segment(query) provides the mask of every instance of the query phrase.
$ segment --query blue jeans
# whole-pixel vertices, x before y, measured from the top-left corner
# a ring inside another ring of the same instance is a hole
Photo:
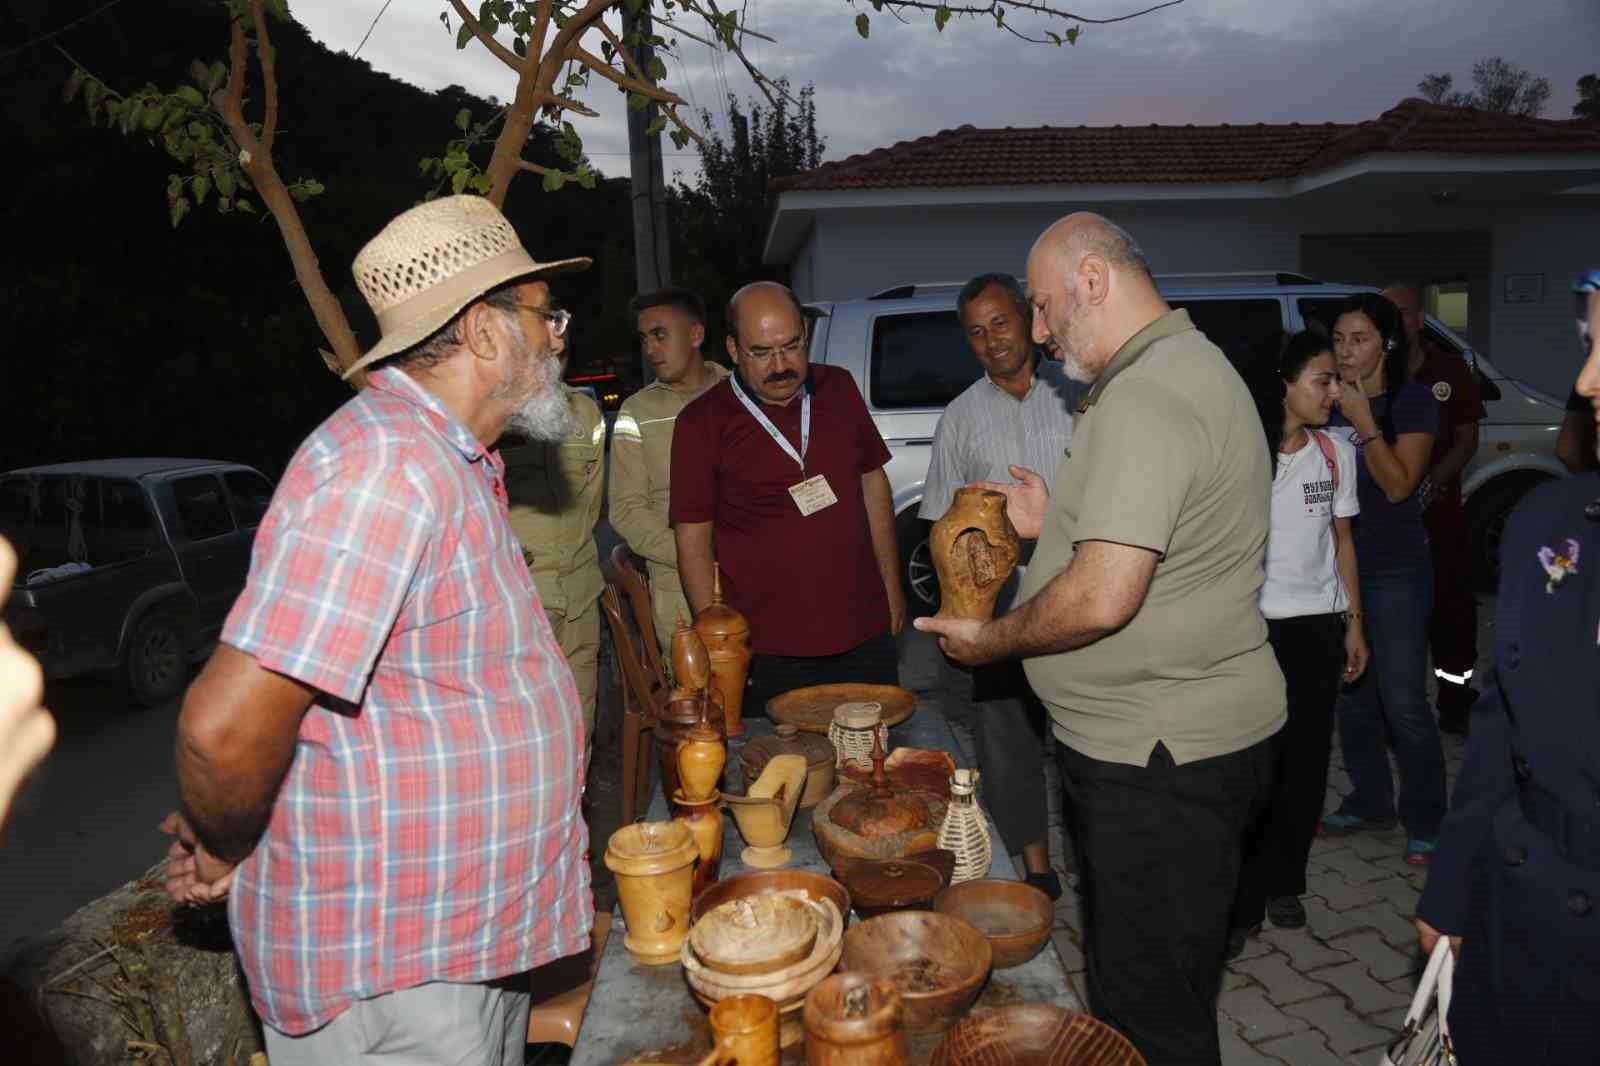
[[[1426,697],[1426,666],[1433,579],[1430,559],[1425,556],[1409,569],[1360,576],[1362,607],[1371,660],[1362,678],[1343,692],[1338,710],[1343,756],[1354,787],[1339,808],[1344,813],[1367,819],[1391,818],[1396,812],[1390,765],[1384,746],[1385,729],[1399,766],[1401,782],[1398,815],[1410,838],[1434,841],[1446,809],[1445,773],[1440,737]]]

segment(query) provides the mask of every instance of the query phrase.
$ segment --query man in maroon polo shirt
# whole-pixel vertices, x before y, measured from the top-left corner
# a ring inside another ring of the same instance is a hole
[[[689,404],[678,417],[673,436],[670,511],[684,593],[696,613],[711,602],[714,560],[720,566],[723,598],[749,619],[754,652],[745,713],[763,713],[768,699],[797,687],[848,681],[893,684],[898,680],[896,636],[904,626],[905,604],[899,581],[890,487],[883,468],[890,457],[848,370],[808,364],[808,323],[792,291],[777,283],[757,281],[735,292],[725,315],[733,334],[725,341],[736,372]]]
[[[1437,707],[1440,730],[1461,735],[1467,732],[1468,712],[1478,694],[1469,686],[1477,656],[1477,611],[1460,476],[1478,447],[1480,421],[1487,415],[1472,371],[1460,356],[1430,343],[1421,331],[1426,319],[1418,286],[1397,283],[1382,293],[1400,310],[1411,348],[1410,376],[1430,389],[1442,408],[1427,476],[1420,487],[1435,574],[1430,640],[1438,691]]]

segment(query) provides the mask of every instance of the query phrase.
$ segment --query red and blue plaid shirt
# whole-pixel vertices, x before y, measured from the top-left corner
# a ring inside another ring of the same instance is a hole
[[[297,750],[261,841],[239,869],[229,904],[233,934],[255,1008],[264,1021],[288,1035],[315,1030],[358,1000],[432,981],[476,982],[516,973],[586,948],[593,915],[587,861],[587,829],[580,812],[583,724],[573,679],[546,620],[508,517],[501,460],[405,373],[385,369],[310,436],[290,463],[256,538],[248,584],[231,611],[222,639],[268,668],[319,690],[300,728]]]

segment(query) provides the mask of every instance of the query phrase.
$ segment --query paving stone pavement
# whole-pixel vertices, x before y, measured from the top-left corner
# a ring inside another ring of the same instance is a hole
[[[1423,965],[1411,919],[1427,872],[1403,862],[1404,832],[1398,828],[1389,832],[1316,839],[1308,868],[1307,929],[1279,930],[1268,925],[1225,970],[1218,1016],[1223,1066],[1320,1066],[1325,1063],[1375,1066],[1400,1023]],[[941,671],[935,644],[914,632],[906,640],[901,656],[902,682],[934,703],[966,696],[948,689],[950,676]],[[1080,999],[1086,999],[1081,915],[1075,893],[1067,891],[1057,905],[1054,938]],[[1058,872],[1066,879],[1070,863],[1062,830],[1061,793],[1053,759],[1046,759],[1051,855]],[[1351,785],[1339,751],[1337,730],[1325,809],[1332,810]],[[1480,675],[1491,643],[1493,600],[1482,600],[1479,609]],[[1443,741],[1449,783],[1452,788],[1464,753],[1464,740],[1445,734]],[[971,764],[971,738],[958,724],[956,731]]]

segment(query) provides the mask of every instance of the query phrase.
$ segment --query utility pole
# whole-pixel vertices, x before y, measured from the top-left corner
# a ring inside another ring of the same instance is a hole
[[[627,110],[630,157],[631,199],[638,290],[645,293],[671,284],[670,249],[666,219],[664,169],[660,133],[646,133],[658,113],[656,102],[650,101],[645,108]],[[645,42],[652,34],[651,2],[646,0],[635,7],[625,2],[622,6],[623,41],[641,41],[633,53],[640,69],[648,76],[654,50]],[[642,381],[647,384],[653,379],[653,370],[641,354]]]

